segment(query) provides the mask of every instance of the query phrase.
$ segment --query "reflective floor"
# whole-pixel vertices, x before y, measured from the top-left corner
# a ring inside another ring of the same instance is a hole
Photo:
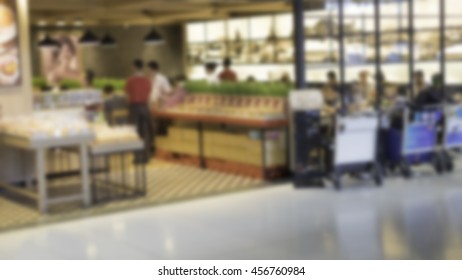
[[[439,177],[429,173],[409,181],[398,178],[388,180],[384,188],[371,187],[366,183],[350,187],[339,193],[330,190],[316,189],[294,189],[290,185],[274,186],[263,189],[228,195],[92,218],[0,234],[0,258],[13,259],[462,259],[462,171],[452,175]]]

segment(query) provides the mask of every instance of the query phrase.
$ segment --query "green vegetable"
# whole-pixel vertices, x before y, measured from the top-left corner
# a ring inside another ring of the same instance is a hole
[[[81,82],[79,81],[69,79],[65,79],[61,81],[60,86],[65,88],[68,89],[78,89],[82,87]]]
[[[95,79],[93,82],[93,86],[98,89],[102,90],[104,87],[109,85],[113,87],[116,92],[124,92],[125,88],[125,80],[121,79],[102,78],[100,79]]]
[[[221,95],[244,96],[262,96],[283,97],[287,97],[288,94],[293,87],[293,85],[281,83],[263,83],[255,82],[233,83],[223,83],[215,85],[211,85],[204,81],[200,81],[195,80],[191,81],[185,81],[185,89],[188,93],[193,94],[212,94]]]
[[[33,80],[33,87],[38,89],[42,89],[43,88],[48,87],[48,84],[45,78],[41,77],[34,77]]]

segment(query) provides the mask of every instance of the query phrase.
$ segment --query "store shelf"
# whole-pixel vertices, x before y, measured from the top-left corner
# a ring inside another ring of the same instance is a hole
[[[259,128],[264,129],[279,128],[283,128],[288,126],[288,120],[284,118],[268,119],[258,119],[242,118],[231,116],[224,116],[207,114],[193,113],[187,113],[173,112],[158,110],[153,110],[153,116],[159,118],[174,120],[184,121],[199,122],[213,124],[223,124],[240,126],[250,128]]]

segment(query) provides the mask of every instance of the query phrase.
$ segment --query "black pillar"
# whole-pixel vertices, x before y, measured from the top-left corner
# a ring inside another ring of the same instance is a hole
[[[305,62],[305,44],[304,21],[304,15],[303,0],[292,0],[293,4],[294,31],[294,43],[295,55],[294,59],[295,69],[295,76],[296,88],[301,89],[306,87]]]
[[[338,0],[338,25],[339,31],[338,29],[339,51],[339,66],[340,80],[340,84],[341,106],[341,110],[342,114],[346,113],[347,111],[345,100],[345,55],[344,36],[344,0]]]
[[[445,51],[446,45],[445,39],[446,39],[445,25],[446,25],[445,19],[446,13],[446,0],[440,0],[440,55],[439,60],[440,64],[441,84],[441,91],[440,93],[442,97],[446,100],[446,89],[445,91],[446,85],[446,55]]]
[[[376,87],[376,92],[377,96],[376,97],[375,108],[380,111],[381,105],[381,101],[383,94],[383,88],[384,86],[383,81],[384,73],[382,73],[381,64],[381,17],[380,4],[380,0],[374,0],[374,20],[375,42],[375,49],[376,53],[375,58],[375,65]]]
[[[417,93],[415,91],[414,71],[415,72],[414,66],[415,62],[414,51],[415,42],[414,40],[415,38],[414,33],[415,35],[414,26],[414,0],[408,0],[409,1],[408,14],[408,42],[409,52],[408,50],[409,56],[408,60],[409,66],[409,81],[410,99],[414,99],[414,98]]]

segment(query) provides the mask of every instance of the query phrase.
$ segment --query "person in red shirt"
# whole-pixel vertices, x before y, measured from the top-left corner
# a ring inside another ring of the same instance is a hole
[[[231,68],[232,62],[230,58],[225,58],[223,62],[223,64],[224,70],[220,73],[219,77],[220,81],[225,82],[237,82],[237,75]]]
[[[135,161],[138,163],[147,163],[149,160],[151,152],[151,148],[154,137],[154,133],[152,117],[149,108],[149,100],[152,87],[152,82],[143,72],[144,64],[142,60],[136,59],[133,64],[135,72],[132,76],[127,79],[125,87],[125,92],[127,95],[129,103],[129,110],[130,122],[136,127],[138,134],[143,140],[145,145],[145,149],[143,153],[136,156]]]

